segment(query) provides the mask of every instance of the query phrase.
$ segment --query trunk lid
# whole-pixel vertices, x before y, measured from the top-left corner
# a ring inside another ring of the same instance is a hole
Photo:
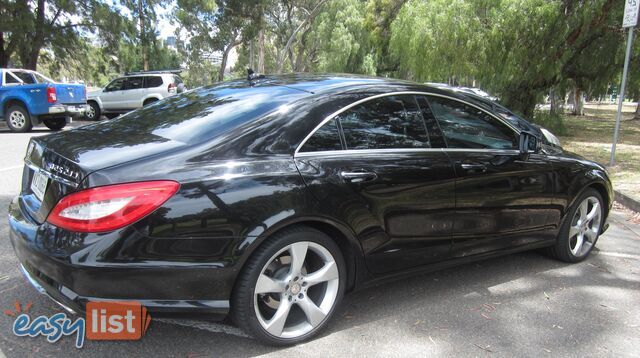
[[[62,197],[81,188],[81,182],[91,173],[115,165],[124,163],[170,150],[184,147],[185,144],[147,133],[122,133],[118,131],[101,132],[100,126],[90,125],[70,131],[63,132],[43,137],[32,138],[28,147],[23,172],[21,196],[22,206],[31,217],[38,223],[43,223],[50,212]],[[44,194],[40,199],[35,181],[47,181],[42,189]]]
[[[64,84],[58,83],[52,85],[56,88],[57,102],[64,104],[82,104],[86,103],[85,92],[85,86],[81,84]]]

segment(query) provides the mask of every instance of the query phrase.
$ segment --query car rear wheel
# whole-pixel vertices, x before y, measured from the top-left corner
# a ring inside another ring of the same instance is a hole
[[[88,106],[87,110],[85,114],[85,118],[90,121],[94,121],[99,120],[101,115],[100,108],[96,102],[90,101],[92,102],[88,102]]]
[[[152,98],[145,100],[143,104],[143,106],[146,106],[150,104],[154,103],[158,101],[159,100],[155,98]]]
[[[43,123],[50,129],[56,131],[63,129],[66,125],[66,119],[64,118],[56,118],[52,119],[47,119],[43,120]]]
[[[550,248],[551,255],[562,261],[572,263],[579,262],[585,259],[595,246],[602,228],[604,217],[604,209],[602,197],[595,189],[586,189],[575,202],[568,214],[567,219],[561,229],[556,245]]]
[[[249,260],[239,277],[232,300],[232,316],[235,322],[249,334],[263,342],[273,345],[285,345],[298,343],[316,335],[325,327],[344,294],[346,277],[346,269],[340,249],[327,235],[315,229],[304,227],[285,230],[271,238],[257,250]]]
[[[9,128],[12,132],[29,132],[32,128],[32,124],[30,116],[27,110],[23,106],[19,105],[14,105],[9,107],[5,113],[6,117],[6,121]]]

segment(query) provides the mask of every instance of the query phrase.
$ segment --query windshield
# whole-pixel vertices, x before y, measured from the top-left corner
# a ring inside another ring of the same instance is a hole
[[[290,88],[276,85],[249,87],[245,81],[238,82],[234,81],[215,86],[203,87],[171,97],[130,113],[111,121],[100,124],[100,129],[120,132],[124,135],[131,135],[136,136],[148,134],[189,144],[199,143],[216,137],[229,130],[263,117],[268,114],[281,108],[286,104],[309,94],[308,93]]]

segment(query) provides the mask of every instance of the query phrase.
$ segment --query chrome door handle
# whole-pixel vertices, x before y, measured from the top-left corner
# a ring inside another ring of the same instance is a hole
[[[478,164],[462,163],[461,166],[461,168],[468,171],[484,172],[488,169],[487,168],[484,164]]]
[[[377,174],[374,172],[358,172],[342,171],[341,173],[340,171],[340,176],[346,181],[354,183],[364,182],[371,181],[377,179]]]

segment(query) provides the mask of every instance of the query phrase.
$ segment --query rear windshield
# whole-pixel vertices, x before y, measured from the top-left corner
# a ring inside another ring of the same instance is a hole
[[[287,87],[272,85],[250,87],[246,85],[246,81],[233,81],[219,85],[200,88],[167,98],[118,118],[101,124],[101,129],[136,134],[151,134],[189,144],[199,143],[216,137],[229,130],[260,118],[269,113],[278,110],[288,110],[286,104],[309,94],[308,93]]]

